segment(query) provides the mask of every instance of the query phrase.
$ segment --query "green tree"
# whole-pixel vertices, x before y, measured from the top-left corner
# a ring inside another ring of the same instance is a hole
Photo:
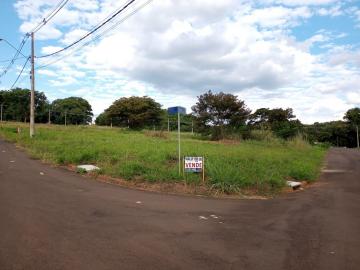
[[[28,122],[30,117],[30,91],[31,90],[27,89],[16,88],[8,91],[4,90],[0,91],[0,103],[3,107],[3,120],[10,121]],[[43,123],[47,122],[47,115],[49,103],[44,93],[42,92],[35,91],[35,122],[39,123]]]
[[[203,134],[211,134],[213,139],[221,139],[225,137],[226,133],[231,132],[244,126],[247,119],[251,111],[245,105],[244,101],[240,100],[234,95],[221,92],[217,94],[212,93],[212,90],[198,96],[198,101],[192,108],[196,126],[199,132]]]
[[[66,118],[66,124],[83,124],[85,125],[91,123],[93,114],[92,112],[92,108],[88,101],[82,98],[78,97],[68,97],[70,98],[58,99],[54,100],[51,105],[51,121],[56,124],[65,124],[65,116]]]
[[[129,127],[133,129],[149,128],[160,124],[162,118],[162,114],[161,105],[151,98],[146,96],[140,97],[133,96],[128,98],[124,97],[117,100],[102,114],[98,116],[97,123],[103,124],[112,122],[114,126]]]
[[[110,117],[108,117],[108,115],[104,112],[100,114],[99,114],[95,120],[95,124],[101,126],[107,126],[111,125]]]
[[[359,135],[360,117],[360,108],[356,107],[356,108],[349,109],[345,114],[344,118],[348,123],[356,128],[357,146],[359,149]]]
[[[344,121],[333,121],[329,122],[319,123],[317,122],[311,125],[305,125],[304,130],[305,133],[310,142],[317,143],[325,143],[330,145],[344,147],[342,146],[350,147],[354,147],[356,144],[356,134],[354,128],[348,123]]]
[[[345,114],[344,119],[350,123],[351,124],[355,126],[359,126],[360,124],[360,108],[356,107],[356,108],[349,109]]]
[[[170,131],[176,131],[178,128],[178,118],[177,114],[171,115],[173,114],[168,114],[167,110],[163,110],[161,125],[161,129],[163,130],[167,130],[168,128],[168,123]],[[180,116],[180,121],[181,131],[184,132],[190,132],[192,131],[194,118],[192,114],[186,114]]]
[[[286,139],[294,136],[302,129],[302,125],[299,120],[293,119],[296,117],[293,113],[293,110],[290,108],[285,109],[279,108],[272,109],[266,108],[260,108],[250,115],[249,120],[249,124],[252,128],[270,130],[274,133],[279,137]]]

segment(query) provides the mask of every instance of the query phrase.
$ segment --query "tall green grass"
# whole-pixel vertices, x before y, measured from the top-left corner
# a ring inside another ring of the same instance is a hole
[[[73,164],[88,163],[95,164],[101,168],[101,172],[107,175],[132,180],[156,182],[171,182],[184,181],[184,176],[178,174],[177,151],[177,141],[176,134],[166,134],[132,131],[115,128],[105,128],[78,126],[37,126],[36,135],[33,139],[29,138],[27,126],[21,126],[22,132],[17,134],[17,124],[3,124],[0,128],[0,133],[3,137],[24,147],[35,157],[58,164]],[[205,141],[196,139],[190,134],[182,134],[182,156],[205,156],[207,186],[228,193],[233,193],[245,188],[255,189],[259,191],[275,191],[284,186],[286,179],[291,179],[313,181],[317,178],[326,149],[311,146],[299,138],[289,141],[272,140],[258,141],[242,141],[238,143],[222,143]],[[186,174],[186,181],[200,183],[200,175]]]

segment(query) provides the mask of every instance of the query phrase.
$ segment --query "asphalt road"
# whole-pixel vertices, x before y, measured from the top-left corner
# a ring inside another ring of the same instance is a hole
[[[360,151],[345,149],[331,149],[327,159],[327,171],[323,173],[318,183],[304,191],[285,195],[269,200],[223,200],[159,194],[132,190],[90,180],[65,170],[48,166],[33,160],[10,144],[0,141],[0,270],[45,270],[61,269],[78,270],[174,269],[314,269],[335,270],[360,269]]]

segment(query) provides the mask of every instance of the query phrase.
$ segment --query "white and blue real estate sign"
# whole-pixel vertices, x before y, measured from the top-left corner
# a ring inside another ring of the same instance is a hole
[[[184,157],[184,168],[185,172],[193,172],[198,173],[203,171],[203,157]]]

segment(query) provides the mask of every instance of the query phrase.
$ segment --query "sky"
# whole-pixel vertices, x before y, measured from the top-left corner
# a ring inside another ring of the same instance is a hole
[[[44,92],[50,101],[71,96],[83,97],[89,101],[96,116],[102,112],[118,98],[133,96],[150,96],[166,108],[172,106],[184,106],[190,112],[199,95],[207,91],[231,93],[238,96],[253,111],[259,108],[292,108],[298,119],[307,124],[341,119],[348,109],[360,106],[360,0],[256,0],[252,1],[232,0],[213,1],[205,0],[136,0],[131,7],[100,29],[98,38],[93,35],[77,46],[50,57],[40,58],[70,44],[79,39],[114,12],[126,4],[129,0],[69,0],[62,10],[35,34],[35,44],[36,90]],[[17,47],[28,32],[53,10],[60,0],[0,0],[0,38],[5,39]],[[27,59],[22,58],[17,60],[10,70],[0,78],[0,89],[10,89]],[[0,75],[16,51],[6,43],[0,40]],[[29,65],[26,66],[15,87],[30,88]],[[29,39],[21,52],[26,56],[30,55],[30,43]]]

